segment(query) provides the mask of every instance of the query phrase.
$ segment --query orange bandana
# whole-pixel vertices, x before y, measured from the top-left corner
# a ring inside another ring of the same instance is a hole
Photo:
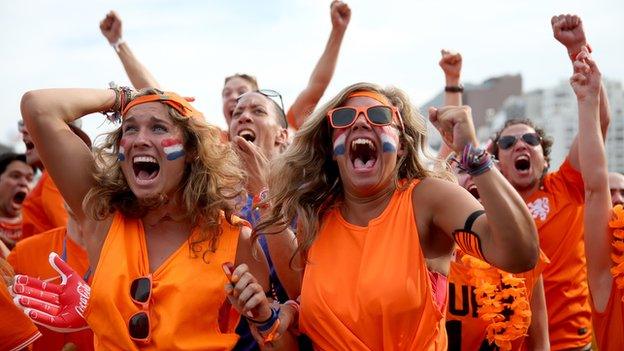
[[[122,118],[124,118],[129,110],[131,108],[137,105],[149,102],[160,102],[172,107],[183,116],[190,118],[198,118],[203,120],[203,115],[190,104],[189,101],[194,101],[194,98],[184,98],[173,92],[164,92],[161,94],[153,94],[141,96],[136,98],[126,105],[122,113]]]
[[[368,97],[373,99],[387,106],[393,106],[390,102],[387,97],[377,92],[373,91],[363,90],[365,91],[357,91],[350,93],[347,97],[347,98],[358,97]]]

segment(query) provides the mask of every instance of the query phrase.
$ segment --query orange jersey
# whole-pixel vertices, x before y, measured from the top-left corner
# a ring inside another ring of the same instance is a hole
[[[557,350],[581,347],[590,343],[592,338],[591,319],[591,308],[589,302],[589,291],[587,283],[587,271],[584,251],[583,226],[584,187],[581,174],[572,168],[567,158],[558,171],[545,175],[541,188],[525,200],[535,221],[539,233],[540,247],[552,262],[542,271],[549,323],[549,336],[552,350]]]
[[[15,306],[5,284],[4,279],[0,279],[0,349],[5,350],[21,350],[29,345],[34,341],[41,336],[40,332],[26,315],[19,309]]]
[[[623,301],[624,295],[621,290],[617,288],[616,281],[614,278],[609,299],[604,311],[600,313],[593,311],[592,316],[593,325],[596,342],[600,351],[619,351],[623,349],[624,341],[624,303]]]
[[[486,337],[486,328],[489,323],[478,317],[478,306],[475,294],[475,287],[470,281],[470,268],[461,261],[462,254],[458,249],[455,260],[451,262],[448,289],[448,307],[446,317],[446,326],[449,343],[448,351],[496,350],[496,345],[490,345]],[[527,272],[513,275],[524,278],[527,290],[527,300],[530,301],[534,286],[549,261],[544,253],[540,251],[540,258],[534,269]],[[520,338],[512,343],[512,350],[521,350],[524,338]]]
[[[319,232],[310,250],[304,276],[301,294],[300,327],[311,339],[317,350],[446,350],[447,343],[443,316],[444,306],[438,307],[434,299],[429,273],[421,247],[412,205],[412,190],[419,181],[414,181],[405,191],[396,190],[389,204],[380,216],[370,221],[366,228],[347,223],[336,206],[324,219]]]
[[[22,207],[22,215],[23,219],[22,232],[22,238],[24,238],[50,230],[59,227],[66,226],[68,217],[67,212],[64,207],[64,200],[59,191],[47,172],[44,171],[39,181],[35,187],[28,195],[24,201]]]
[[[221,313],[226,297],[224,289],[227,279],[222,269],[222,263],[235,261],[240,227],[229,225],[222,216],[222,230],[215,252],[209,252],[202,260],[202,254],[194,255],[190,252],[189,243],[185,242],[154,271],[150,273],[144,229],[141,220],[126,218],[118,212],[114,218],[104,243],[92,283],[91,297],[84,316],[95,334],[97,350],[230,350],[239,338],[234,332],[238,320],[237,316],[222,324],[223,318],[229,316],[227,312]],[[128,329],[128,322],[135,313],[146,310],[149,316],[150,332],[151,336],[148,342],[132,341]],[[152,276],[151,297],[145,307],[136,303],[131,299],[130,288],[135,278]]]
[[[72,240],[67,237],[66,227],[60,227],[34,236],[18,242],[7,259],[17,274],[22,274],[60,284],[60,275],[49,265],[48,258],[50,252],[56,252],[80,275],[85,277],[89,269],[89,263],[86,251]],[[67,333],[61,333],[50,330],[42,326],[38,327],[43,336],[33,344],[33,350],[61,350],[63,346],[69,343],[76,345],[79,350],[93,350],[93,333],[89,330]]]

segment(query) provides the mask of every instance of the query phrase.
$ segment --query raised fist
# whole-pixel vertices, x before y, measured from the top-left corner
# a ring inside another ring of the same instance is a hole
[[[478,144],[471,114],[471,108],[465,105],[463,106],[446,106],[439,108],[429,108],[429,119],[433,125],[437,128],[446,144],[458,154],[462,153],[466,145],[470,143],[475,146]]]
[[[595,62],[592,58],[587,49],[583,48],[581,52],[577,56],[574,62],[574,73],[570,80],[572,88],[577,96],[578,100],[593,99],[599,99],[601,80],[601,74]]]
[[[100,29],[102,33],[106,38],[110,44],[116,43],[122,36],[122,23],[119,17],[116,12],[110,11],[106,16],[100,23]]]
[[[441,53],[442,57],[439,62],[439,64],[447,78],[454,78],[459,79],[461,71],[462,63],[462,57],[460,53],[443,49],[442,48]]]
[[[554,38],[564,45],[568,51],[571,59],[574,60],[577,54],[581,51],[583,46],[587,46],[587,43],[581,19],[577,15],[561,15],[552,17],[551,22]],[[591,50],[588,46],[589,52],[591,52]]]
[[[351,10],[347,4],[341,1],[335,0],[331,3],[331,19],[333,28],[342,30],[346,30],[350,20],[351,14]]]
[[[35,323],[57,332],[73,332],[88,328],[84,315],[90,296],[90,287],[76,272],[55,253],[50,253],[49,262],[53,269],[58,272],[61,277],[61,285],[45,282],[35,278],[23,275],[16,275],[11,291],[14,296],[14,302],[18,307],[23,308],[25,314]]]

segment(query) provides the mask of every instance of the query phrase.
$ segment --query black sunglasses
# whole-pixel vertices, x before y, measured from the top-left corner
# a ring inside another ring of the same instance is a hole
[[[130,318],[128,324],[128,328],[131,338],[140,341],[145,341],[149,338],[150,332],[149,314],[144,311],[139,311]],[[143,307],[150,301],[152,284],[150,277],[139,277],[132,282],[130,289],[130,295],[133,301]]]
[[[510,135],[503,136],[498,139],[497,144],[499,148],[505,150],[510,148],[515,145],[517,141],[521,138],[527,144],[532,146],[536,146],[540,144],[542,140],[538,133],[527,133],[520,136],[516,136]]]

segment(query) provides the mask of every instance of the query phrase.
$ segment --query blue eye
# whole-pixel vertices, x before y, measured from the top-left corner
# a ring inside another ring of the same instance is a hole
[[[159,133],[164,133],[168,132],[168,128],[162,125],[154,125],[153,127],[153,131]]]
[[[138,128],[133,125],[127,125],[123,127],[122,132],[124,134],[131,132],[133,132],[137,130],[137,129]]]

